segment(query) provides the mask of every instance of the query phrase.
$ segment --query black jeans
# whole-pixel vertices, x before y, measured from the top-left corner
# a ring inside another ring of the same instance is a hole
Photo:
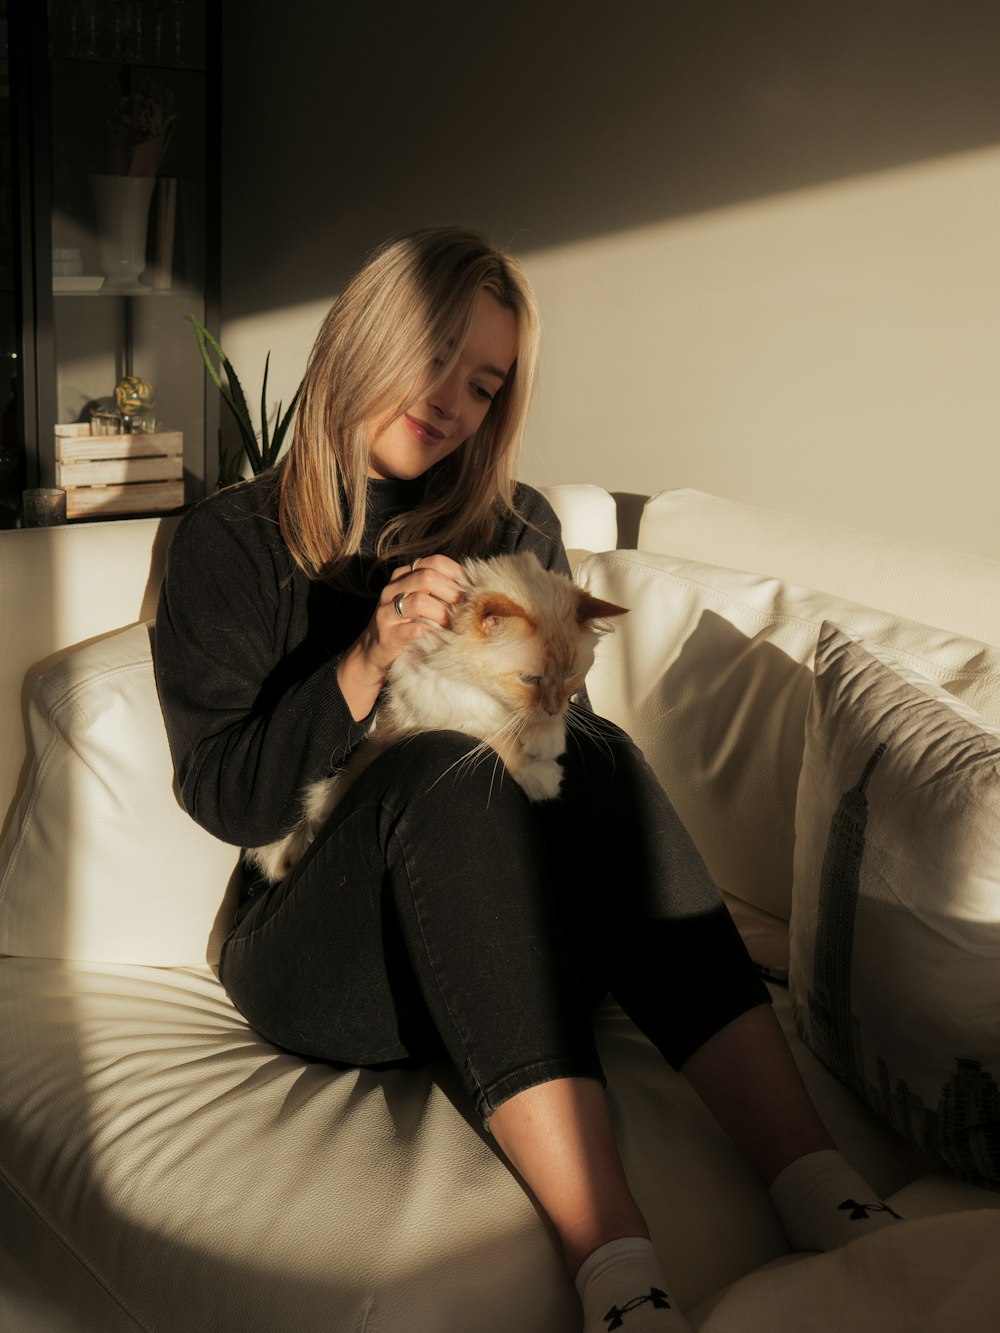
[[[260,1035],[293,1052],[351,1066],[374,1066],[448,1055],[485,1120],[503,1100],[535,1084],[567,1075],[603,1079],[592,1031],[591,1010],[608,991],[675,1068],[732,1018],[769,999],[701,858],[643,757],[625,734],[606,721],[577,713],[563,761],[566,776],[558,800],[531,803],[492,753],[477,763],[466,762],[474,743],[458,733],[433,733],[404,742],[382,755],[355,781],[291,876],[252,901],[225,943],[219,972],[230,997]]]

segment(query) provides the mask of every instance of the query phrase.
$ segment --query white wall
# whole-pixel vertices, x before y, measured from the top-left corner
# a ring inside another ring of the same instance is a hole
[[[634,493],[687,484],[735,498],[1000,557],[1000,151],[999,147],[811,189],[529,255],[529,265],[546,320],[545,366],[524,474],[543,483],[570,477]]]
[[[280,28],[265,0],[225,0],[223,341],[254,397],[266,350],[271,349],[274,398],[292,393],[326,305],[372,243],[402,228],[458,218],[482,225],[521,253],[537,287],[545,322],[543,375],[522,475],[531,481],[586,480],[629,493],[680,485],[1000,557],[1000,234],[1000,100],[988,52],[1000,38],[1000,7],[987,0],[850,0],[813,6],[759,0],[752,28],[741,3],[620,3],[609,26],[606,6],[513,4],[501,13],[452,2],[342,8],[301,0]]]

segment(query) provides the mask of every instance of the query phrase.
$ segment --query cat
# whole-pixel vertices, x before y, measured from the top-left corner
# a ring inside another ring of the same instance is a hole
[[[288,835],[270,845],[248,850],[248,860],[272,883],[284,878],[297,863],[353,779],[386,748],[417,733],[438,730],[460,731],[482,742],[473,755],[491,749],[533,802],[557,798],[561,784],[567,710],[571,697],[582,688],[600,636],[612,627],[606,622],[627,610],[596,598],[566,576],[546,570],[532,553],[464,561],[464,597],[451,611],[448,627],[430,623],[427,632],[410,643],[391,666],[373,728],[340,772],[310,784],[303,794],[301,819]]]

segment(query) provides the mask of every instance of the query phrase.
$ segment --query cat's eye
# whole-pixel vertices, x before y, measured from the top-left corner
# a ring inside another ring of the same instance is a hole
[[[539,686],[541,683],[541,677],[537,675],[532,675],[521,673],[520,678],[523,683],[533,686]]]

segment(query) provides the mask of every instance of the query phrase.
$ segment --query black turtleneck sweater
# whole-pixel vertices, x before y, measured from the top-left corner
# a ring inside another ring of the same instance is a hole
[[[339,688],[336,669],[342,653],[358,638],[374,612],[376,596],[361,597],[308,578],[295,564],[279,532],[274,474],[265,474],[250,483],[212,495],[185,515],[171,543],[156,621],[154,656],[157,685],[182,800],[194,819],[220,839],[242,847],[262,846],[282,836],[298,815],[298,795],[306,784],[329,773],[365,735],[372,719],[355,722]],[[546,567],[568,573],[558,521],[544,497],[521,484],[514,499],[521,518],[500,522],[489,555],[532,550]],[[424,482],[370,481],[364,550],[371,553],[377,534],[390,518],[420,502]]]

